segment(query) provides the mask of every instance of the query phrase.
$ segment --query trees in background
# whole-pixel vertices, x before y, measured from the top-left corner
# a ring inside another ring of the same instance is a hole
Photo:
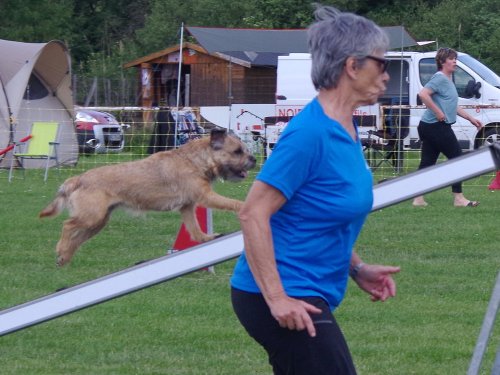
[[[133,59],[178,43],[181,24],[193,26],[243,27],[258,28],[304,28],[312,22],[312,2],[307,0],[135,0],[0,0],[0,38],[28,42],[39,42],[57,39],[65,41],[71,50],[74,71],[79,74],[102,75],[123,75],[122,64]],[[435,40],[436,44],[429,47],[444,46],[467,52],[478,58],[500,73],[500,2],[496,0],[379,0],[375,2],[367,0],[335,0],[321,2],[345,10],[367,16],[382,26],[404,25],[417,40]]]

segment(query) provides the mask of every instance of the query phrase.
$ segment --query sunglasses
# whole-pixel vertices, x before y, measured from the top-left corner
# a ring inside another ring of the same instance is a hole
[[[375,56],[369,55],[368,55],[364,57],[370,59],[379,63],[381,68],[381,73],[385,73],[386,72],[390,61],[384,58],[380,58]]]

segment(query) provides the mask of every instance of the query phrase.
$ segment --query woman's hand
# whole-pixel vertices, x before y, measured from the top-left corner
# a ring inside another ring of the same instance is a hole
[[[458,107],[457,110],[457,114],[467,120],[479,130],[483,127],[483,126],[482,122],[478,119],[469,114],[466,110],[461,107]]]
[[[479,131],[483,126],[482,122],[478,119],[472,117],[469,121],[475,126],[476,126],[476,127]]]
[[[361,289],[370,294],[371,301],[384,301],[396,295],[396,284],[392,276],[394,274],[400,272],[400,267],[365,264],[358,272],[354,278],[355,281]]]
[[[298,331],[306,329],[311,338],[316,336],[316,331],[312,320],[309,314],[316,314],[321,313],[322,310],[304,301],[295,299],[284,295],[283,296],[272,301],[267,301],[272,314],[282,328],[287,328],[291,330],[298,330]]]

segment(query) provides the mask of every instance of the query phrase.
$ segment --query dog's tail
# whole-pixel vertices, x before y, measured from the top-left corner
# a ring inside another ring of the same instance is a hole
[[[77,176],[71,178],[64,182],[60,187],[54,200],[46,207],[39,213],[39,218],[56,216],[62,212],[65,207],[67,207],[67,201],[70,194],[78,188],[79,184],[79,177]]]

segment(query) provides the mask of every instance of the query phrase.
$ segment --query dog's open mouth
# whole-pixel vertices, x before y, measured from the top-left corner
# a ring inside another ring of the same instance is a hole
[[[247,178],[249,173],[247,169],[240,169],[228,168],[224,174],[224,179],[235,181],[239,181],[244,179]]]
[[[249,158],[251,159],[239,167],[235,166],[228,166],[223,173],[220,174],[226,179],[238,181],[247,178],[249,174],[249,170],[254,168],[256,164],[255,158]]]
[[[241,179],[245,179],[248,175],[248,171],[246,170],[231,170],[231,173],[234,179],[240,180]]]

